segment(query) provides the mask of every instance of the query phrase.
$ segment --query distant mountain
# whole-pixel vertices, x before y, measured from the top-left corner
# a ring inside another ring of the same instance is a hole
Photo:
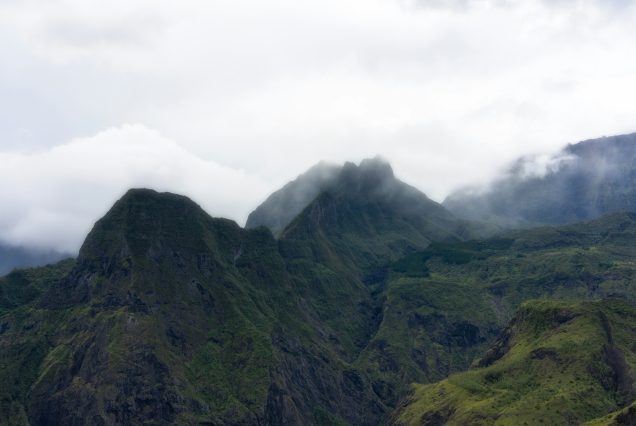
[[[396,414],[393,424],[406,425],[433,424],[437,425],[548,424],[580,424],[618,409],[630,403],[636,396],[634,381],[636,366],[633,353],[636,342],[636,308],[621,301],[572,302],[543,300],[525,303],[492,347],[473,369],[452,376],[436,384],[414,386],[412,395],[407,402]]]
[[[71,255],[49,250],[45,250],[31,249],[23,247],[5,245],[0,243],[0,276],[5,274],[16,268],[24,268],[36,266],[40,266],[57,262],[62,259],[71,257]]]
[[[636,213],[613,213],[583,223],[511,231],[483,240],[483,228],[461,220],[414,188],[396,179],[390,166],[379,158],[345,165],[275,237],[265,226],[246,230],[230,220],[211,217],[187,197],[143,189],[130,190],[93,226],[76,259],[27,270],[16,270],[0,278],[0,424],[60,425],[78,424],[363,425],[418,421],[426,421],[490,419],[493,413],[514,412],[511,398],[530,403],[531,419],[562,419],[555,409],[556,394],[530,393],[533,389],[563,391],[567,413],[586,403],[594,409],[577,412],[574,421],[608,417],[616,421],[630,417],[631,388],[613,372],[631,372],[633,354],[625,352],[632,331],[622,321],[631,322],[636,301]],[[585,371],[577,375],[539,350],[545,346]],[[574,330],[566,323],[553,324],[542,310],[573,313]],[[606,324],[599,312],[606,316],[613,338],[599,341],[598,324]],[[590,352],[573,361],[568,350],[585,342]],[[575,334],[562,337],[566,348],[548,346],[548,340],[573,330]],[[506,371],[504,389],[497,387],[499,367]],[[482,367],[463,373],[480,358]],[[522,340],[504,340],[517,331]],[[536,373],[547,370],[555,380]],[[534,329],[537,340],[525,340]],[[411,398],[411,384],[420,382]],[[533,403],[540,396],[550,403]],[[452,407],[452,414],[436,407]],[[614,301],[587,303],[600,298]]]
[[[355,264],[357,269],[367,269],[373,265],[386,264],[408,253],[425,247],[432,241],[458,241],[474,237],[479,232],[476,227],[458,220],[443,207],[415,188],[397,179],[390,165],[381,158],[363,160],[359,165],[346,163],[337,176],[287,227],[280,236],[287,242],[299,240],[314,247],[313,254],[326,257],[336,253],[342,261],[348,260]],[[329,247],[319,246],[324,241]]]
[[[505,174],[486,188],[468,188],[452,194],[442,204],[456,215],[468,219],[489,221],[509,226],[530,226],[540,224],[566,224],[597,217],[605,213],[619,211],[636,211],[636,133],[590,140],[567,146],[562,152],[550,158],[525,157],[518,160]]]
[[[26,280],[23,285],[37,289],[27,297],[17,295],[16,277],[0,282],[8,295],[0,342],[6,362],[0,366],[0,378],[13,385],[0,389],[0,401],[11,401],[0,412],[7,413],[0,422],[17,422],[71,424],[91,417],[97,422],[213,423],[316,424],[344,421],[354,424],[374,424],[390,410],[365,373],[353,363],[374,333],[382,314],[382,297],[388,265],[402,255],[423,249],[436,239],[460,241],[469,231],[440,205],[395,178],[388,163],[371,159],[358,166],[346,164],[333,185],[315,198],[276,241],[267,229],[243,230],[232,221],[211,218],[187,198],[145,190],[130,190],[94,227],[83,245],[71,272],[42,288]]]
[[[246,224],[248,229],[260,226],[266,226],[276,235],[282,231],[317,195],[329,186],[334,183],[341,169],[341,166],[320,162],[294,180],[272,194],[248,216]]]

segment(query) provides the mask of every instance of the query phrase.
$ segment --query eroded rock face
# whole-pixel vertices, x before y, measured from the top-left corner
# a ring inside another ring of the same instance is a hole
[[[319,194],[334,183],[342,167],[322,162],[317,164],[291,182],[272,194],[248,216],[246,225],[248,229],[264,226],[270,229],[276,236]]]
[[[72,271],[48,290],[36,305],[42,316],[56,318],[22,326],[6,323],[7,334],[38,331],[42,337],[42,349],[38,359],[40,375],[31,385],[25,410],[31,425],[60,424],[115,424],[311,424],[322,419],[345,419],[355,424],[375,424],[388,410],[373,392],[368,378],[341,358],[352,356],[340,341],[345,335],[324,334],[325,326],[317,322],[316,313],[307,312],[309,294],[296,294],[287,267],[272,234],[263,229],[244,231],[231,221],[211,219],[195,205],[182,197],[148,191],[131,191],[93,228]],[[5,343],[15,339],[15,335],[6,337]]]
[[[634,341],[634,319],[636,315],[634,307],[618,300],[583,302],[543,300],[525,303],[496,342],[488,355],[470,371],[454,375],[450,378],[434,384],[418,386],[392,418],[396,424],[432,424],[441,423],[466,424],[497,421],[529,423],[580,424],[629,404],[634,398],[633,374],[634,366],[626,361]],[[516,396],[513,401],[498,393],[494,389],[505,389]],[[536,406],[534,411],[522,408],[530,405]],[[629,409],[621,413],[628,417]]]
[[[266,418],[272,425],[281,424],[307,424],[316,422],[316,409],[329,414],[334,414],[352,424],[367,425],[375,424],[387,413],[387,408],[373,392],[368,379],[362,372],[336,364],[323,354],[313,352],[310,348],[303,347],[295,337],[287,335],[281,330],[277,330],[272,339],[281,351],[281,362],[272,372],[272,384],[269,390]]]
[[[42,271],[43,281],[24,272],[0,279],[0,423],[35,424],[261,424],[380,424],[406,399],[412,382],[430,383],[467,369],[492,341],[526,297],[624,295],[632,301],[634,215],[622,214],[576,226],[512,233],[510,238],[465,242],[466,227],[420,192],[397,180],[387,163],[375,160],[342,167],[339,178],[308,205],[277,239],[264,227],[244,231],[232,221],[211,218],[187,198],[145,190],[131,191],[98,223],[87,239],[76,262],[62,272]],[[572,358],[551,343],[533,345],[536,337],[555,329],[566,330],[582,318],[580,308],[561,304],[545,308],[521,309],[478,366],[489,369],[480,379],[478,387],[498,386],[508,377],[495,367],[509,358],[518,337],[532,336],[533,346],[521,358],[531,365],[563,366],[554,373],[563,375]],[[629,401],[632,396],[631,356],[625,356],[625,332],[615,333],[616,314],[591,318],[591,329],[600,331],[602,345],[596,345],[594,364],[581,364],[591,387],[601,392],[596,400]],[[444,422],[457,414],[452,404],[421,414],[426,423]],[[451,394],[453,387],[435,389]],[[481,413],[483,419],[500,414]],[[511,371],[526,371],[527,364]]]

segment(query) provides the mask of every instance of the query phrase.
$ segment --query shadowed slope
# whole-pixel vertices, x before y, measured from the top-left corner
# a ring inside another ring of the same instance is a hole
[[[331,185],[336,179],[341,169],[341,166],[320,162],[272,194],[247,217],[246,228],[254,228],[260,226],[266,226],[276,235],[280,233],[318,194]]]
[[[271,232],[264,229],[245,231],[229,220],[211,218],[187,198],[145,190],[131,190],[95,225],[82,248],[74,269],[64,278],[54,283],[41,298],[30,299],[20,312],[3,315],[0,342],[6,365],[4,379],[17,364],[30,372],[16,377],[17,384],[10,389],[23,391],[9,395],[6,422],[28,419],[31,424],[79,424],[89,419],[92,424],[132,423],[181,424],[249,424],[314,423],[321,419],[345,419],[355,424],[373,423],[385,410],[363,377],[331,350],[331,342],[297,293]]]

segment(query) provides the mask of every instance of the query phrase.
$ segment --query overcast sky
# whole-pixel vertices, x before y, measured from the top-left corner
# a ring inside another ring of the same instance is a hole
[[[142,186],[188,194],[212,215],[230,217],[243,224],[248,213],[273,190],[320,160],[355,161],[379,154],[391,161],[398,176],[439,201],[458,186],[485,182],[519,154],[555,152],[565,144],[583,139],[636,131],[636,8],[631,1],[622,0],[265,0],[0,0],[0,242],[75,251],[92,225],[127,188]]]

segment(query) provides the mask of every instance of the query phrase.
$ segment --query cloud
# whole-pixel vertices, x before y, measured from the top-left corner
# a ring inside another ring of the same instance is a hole
[[[161,191],[170,191],[190,196],[212,215],[234,217],[244,220],[258,199],[268,190],[259,179],[243,171],[220,166],[192,155],[174,142],[163,137],[156,131],[137,124],[108,129],[91,137],[79,139],[42,151],[28,154],[14,153],[0,153],[0,181],[8,183],[0,188],[0,204],[4,206],[0,219],[0,232],[2,242],[15,245],[73,251],[77,249],[94,222],[107,211],[111,204],[130,187],[148,187]]]
[[[153,0],[99,2],[94,0],[0,1],[0,94],[0,151],[3,157],[31,158],[128,123],[140,123],[203,162],[227,170],[242,170],[266,192],[288,181],[318,161],[355,161],[380,154],[391,161],[398,176],[440,201],[456,187],[488,181],[518,156],[533,153],[554,153],[564,144],[598,136],[636,131],[636,57],[632,54],[636,39],[636,9],[633,2],[590,0],[450,0],[269,0],[187,0],[180,2]],[[267,195],[243,191],[240,200],[222,213],[238,220],[245,216],[244,205],[256,204]],[[235,196],[207,185],[222,201]],[[42,224],[57,217],[34,213]],[[4,231],[25,234],[26,224],[19,233],[15,224]],[[61,199],[71,192],[61,190]]]

